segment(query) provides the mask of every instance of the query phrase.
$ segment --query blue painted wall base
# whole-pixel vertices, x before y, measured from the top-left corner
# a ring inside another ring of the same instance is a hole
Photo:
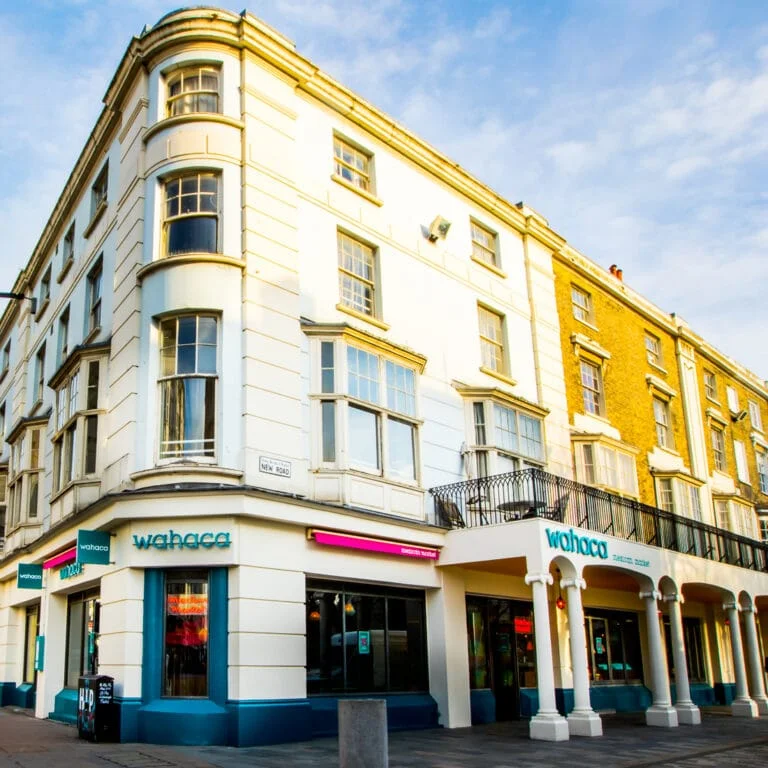
[[[699,684],[695,683],[690,685],[691,699],[698,707],[712,706],[717,703],[715,689],[707,684]],[[672,701],[675,702],[677,698],[676,687],[673,682],[670,687],[671,689]]]
[[[30,683],[23,683],[15,688],[11,695],[11,704],[18,707],[30,709],[34,709],[36,697],[36,690],[34,685]]]
[[[226,709],[207,699],[160,699],[141,706],[137,712],[137,741],[146,743],[197,746],[224,745],[228,744],[228,714]]]
[[[714,694],[716,703],[722,705],[730,705],[735,698],[735,683],[714,683]]]
[[[77,691],[74,689],[63,688],[55,697],[54,704],[54,711],[48,714],[50,719],[71,724],[77,724],[77,712],[78,700]]]
[[[590,687],[590,701],[592,708],[596,711],[614,710],[618,712],[632,712],[643,711],[652,705],[652,697],[650,691],[643,685],[607,685]],[[556,689],[556,702],[558,710],[564,715],[573,710],[573,689]],[[538,701],[536,701],[536,712],[538,709]]]
[[[470,691],[471,721],[472,725],[477,725],[495,722],[496,718],[496,706],[495,695],[491,689],[476,689]]]
[[[291,700],[231,700],[227,702],[228,720],[228,739],[231,746],[241,747],[310,740],[312,736],[312,714],[310,704],[307,699]]]
[[[119,710],[120,738],[120,742],[138,742],[138,711],[141,706],[141,700],[137,698],[130,698],[114,697]]]
[[[12,682],[0,682],[0,706],[6,706],[11,704],[11,698],[16,689],[16,684]]]
[[[438,710],[436,701],[428,694],[391,694],[387,695],[367,694],[357,697],[353,696],[339,697],[313,697],[308,700],[311,707],[311,736],[335,736],[338,732],[337,705],[339,698],[374,698],[386,700],[388,729],[392,731],[399,730],[414,730],[438,727]]]
[[[521,719],[530,719],[538,712],[539,706],[538,688],[520,688],[520,715]]]

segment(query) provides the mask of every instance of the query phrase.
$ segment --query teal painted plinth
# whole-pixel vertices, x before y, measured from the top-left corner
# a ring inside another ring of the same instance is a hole
[[[141,700],[137,698],[127,698],[115,697],[115,702],[119,709],[120,739],[121,742],[138,742],[138,712],[141,706]]]
[[[229,716],[229,745],[239,747],[254,746],[308,740],[312,738],[312,714],[310,704],[306,698],[295,700],[231,700],[226,703]]]
[[[12,704],[12,697],[16,689],[16,684],[12,682],[0,682],[0,706],[6,706]]]
[[[715,683],[714,687],[715,703],[722,705],[730,705],[734,700],[736,695],[735,690],[735,683]]]
[[[23,683],[15,688],[11,695],[11,705],[22,708],[33,709],[35,705],[36,693],[34,684],[28,683]]]
[[[707,684],[700,684],[696,683],[690,685],[691,700],[699,707],[712,706],[717,703],[715,689]],[[675,683],[670,685],[673,703],[677,701],[677,696]]]
[[[650,691],[643,685],[602,685],[590,687],[590,704],[595,711],[615,710],[617,712],[634,712],[645,711],[652,703],[652,697]],[[574,703],[573,689],[556,689],[556,701],[559,712],[565,715],[572,711]],[[536,700],[536,712],[538,709],[538,700]],[[521,700],[523,692],[521,690]],[[532,691],[536,689],[527,689]]]
[[[207,699],[170,699],[159,699],[139,707],[136,713],[138,741],[143,743],[194,746],[228,745],[228,714],[226,709]]]
[[[385,694],[379,695],[370,693],[358,696],[332,697],[318,696],[309,699],[311,710],[311,728],[313,737],[337,735],[338,731],[337,707],[339,698],[367,698],[383,699],[386,701],[388,730],[414,730],[438,727],[438,711],[436,701],[428,694]]]
[[[520,718],[525,719],[531,718],[538,712],[539,706],[539,702],[538,689],[534,688],[520,688]]]
[[[476,689],[470,691],[471,725],[477,725],[495,722],[496,718],[496,706],[495,695],[491,689]]]
[[[54,711],[49,714],[49,719],[76,725],[77,723],[77,710],[78,702],[77,691],[74,689],[63,688],[55,697],[54,702]]]

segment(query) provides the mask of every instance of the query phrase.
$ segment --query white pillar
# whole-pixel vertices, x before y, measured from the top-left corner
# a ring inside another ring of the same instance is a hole
[[[560,587],[566,591],[572,672],[574,691],[574,709],[567,717],[570,735],[591,736],[589,737],[602,735],[602,721],[598,714],[592,709],[590,701],[588,664],[581,591],[586,588],[586,580],[579,578],[570,578],[561,580]]]
[[[669,603],[669,608],[671,639],[675,670],[676,698],[675,706],[680,724],[697,725],[701,723],[701,712],[691,699],[681,611],[682,596],[678,594],[671,594],[664,597],[664,601]]]
[[[757,612],[755,608],[743,608],[744,622],[744,633],[746,641],[746,650],[751,696],[757,706],[758,712],[761,716],[768,714],[768,699],[766,692],[755,617]]]
[[[671,695],[665,655],[662,650],[661,634],[658,615],[657,600],[661,598],[661,594],[657,590],[647,592],[641,592],[639,596],[644,601],[645,607],[648,642],[651,670],[653,701],[652,706],[646,710],[646,722],[648,726],[674,727],[678,725],[677,711],[671,704]]]
[[[722,605],[729,623],[736,688],[736,697],[731,705],[732,715],[753,718],[758,716],[757,704],[749,697],[739,617],[740,606],[735,602]]]
[[[532,586],[533,598],[535,640],[539,704],[538,713],[530,720],[529,733],[531,739],[554,741],[569,740],[569,726],[564,717],[558,713],[555,701],[554,675],[547,586],[553,583],[553,577],[550,573],[526,574],[525,583]]]
[[[450,569],[439,569],[441,578],[441,588],[426,591],[426,601],[429,677],[430,692],[437,701],[441,725],[447,728],[468,727],[471,722],[466,606],[465,599],[465,587],[463,577]]]

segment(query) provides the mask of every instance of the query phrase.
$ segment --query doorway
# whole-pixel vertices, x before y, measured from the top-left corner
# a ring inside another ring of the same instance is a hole
[[[470,690],[491,692],[494,700],[496,721],[515,720],[521,717],[521,689],[536,687],[535,646],[532,607],[529,603],[504,599],[467,596],[467,616],[469,651]]]

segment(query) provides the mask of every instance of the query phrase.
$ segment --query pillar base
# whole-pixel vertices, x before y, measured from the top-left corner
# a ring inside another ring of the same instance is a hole
[[[568,728],[570,736],[579,736],[594,737],[603,735],[602,722],[600,716],[592,710],[583,710],[581,711],[572,711],[567,717]]]
[[[529,737],[534,740],[555,741],[563,741],[569,739],[569,727],[568,723],[564,717],[557,713],[551,714],[537,714],[531,720],[529,726]]]
[[[645,711],[647,726],[662,727],[677,727],[679,722],[677,710],[670,705],[653,705]]]
[[[687,702],[683,703],[677,703],[674,708],[677,712],[678,719],[678,723],[682,725],[697,725],[701,724],[701,713],[699,708],[691,702]]]
[[[753,699],[757,705],[758,713],[761,717],[762,716],[768,715],[768,698],[762,697],[754,697]]]
[[[737,717],[754,718],[758,717],[758,705],[754,700],[747,698],[735,699],[731,704],[731,708],[732,716]]]

